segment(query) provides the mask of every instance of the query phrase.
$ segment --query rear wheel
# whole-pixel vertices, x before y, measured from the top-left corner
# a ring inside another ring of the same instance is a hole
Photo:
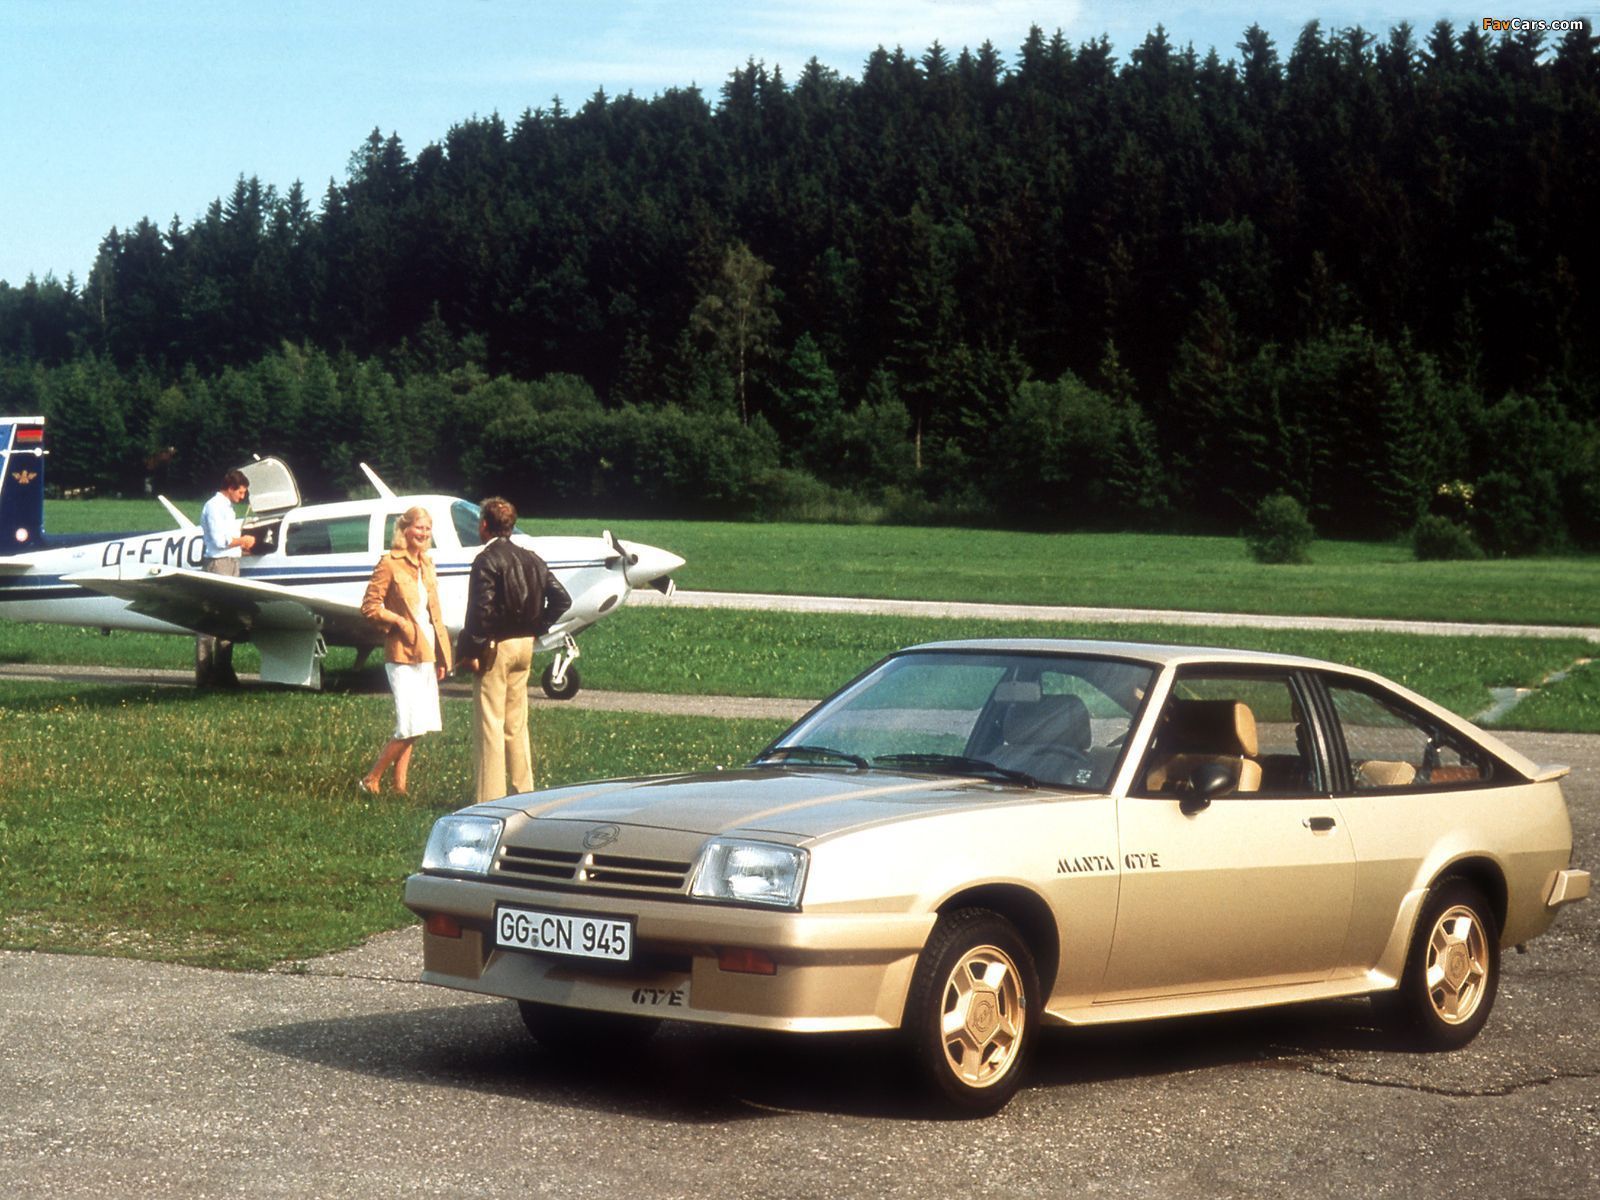
[[[1478,1034],[1487,1020],[1497,994],[1500,963],[1498,926],[1492,910],[1478,889],[1463,880],[1448,880],[1436,887],[1424,903],[1399,989],[1380,1006],[1395,1027],[1427,1049],[1447,1050],[1466,1045]]]
[[[966,1115],[986,1115],[1002,1108],[1021,1086],[1024,1066],[1034,1041],[1039,988],[1033,956],[1012,923],[986,909],[960,909],[941,917],[920,957],[908,997],[904,1026],[918,1068],[950,1107]]]
[[[526,1027],[548,1054],[567,1061],[602,1060],[643,1048],[659,1027],[660,1019],[590,1011],[518,1000],[519,1011]]]

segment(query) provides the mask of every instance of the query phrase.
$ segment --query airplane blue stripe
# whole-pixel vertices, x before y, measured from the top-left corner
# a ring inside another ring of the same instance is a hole
[[[34,573],[23,575],[0,575],[0,600],[51,599],[100,594],[77,585],[63,583],[63,575]],[[369,570],[334,572],[324,567],[307,566],[289,568],[277,567],[245,571],[241,577],[252,581],[272,583],[288,588],[325,584],[360,582],[370,578]],[[436,573],[446,579],[470,574],[470,563],[437,566]],[[605,566],[603,559],[585,562],[557,562],[549,564],[554,569],[574,569]]]
[[[314,572],[336,570],[350,572],[351,568],[337,568],[312,564],[301,566],[273,564],[267,565],[257,565],[246,560],[244,564],[244,574],[268,577],[299,575]],[[553,569],[580,569],[606,566],[607,560],[602,558],[586,560],[546,560],[547,566]],[[458,574],[470,571],[472,559],[460,562],[435,563],[436,572]],[[363,569],[349,577],[370,577],[370,569]]]
[[[264,582],[282,582],[284,586],[314,582],[323,583],[362,581],[370,578],[369,570],[335,572],[332,568],[315,566],[289,567],[274,565],[270,567],[243,570],[241,577]],[[553,570],[568,570],[605,567],[605,560],[567,562],[559,561],[546,563]],[[471,563],[436,565],[436,574],[441,577],[450,578],[470,575]]]

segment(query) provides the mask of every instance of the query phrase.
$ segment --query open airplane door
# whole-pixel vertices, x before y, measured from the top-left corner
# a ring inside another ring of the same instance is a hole
[[[301,504],[301,496],[293,473],[281,459],[269,457],[258,459],[239,468],[249,482],[249,508],[241,531],[257,539],[250,555],[255,556],[269,553],[277,548],[283,515]]]
[[[301,497],[293,473],[281,459],[270,457],[258,459],[239,468],[249,482],[250,511],[257,516],[279,515],[300,505]]]

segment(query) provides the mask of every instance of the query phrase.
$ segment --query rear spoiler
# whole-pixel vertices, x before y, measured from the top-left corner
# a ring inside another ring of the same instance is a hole
[[[1572,768],[1568,765],[1555,764],[1553,765],[1539,765],[1531,778],[1533,782],[1540,783],[1558,780],[1570,774]]]

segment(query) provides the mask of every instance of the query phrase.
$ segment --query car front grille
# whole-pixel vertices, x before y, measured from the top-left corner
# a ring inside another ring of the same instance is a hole
[[[501,882],[589,891],[615,891],[677,894],[684,891],[692,864],[687,862],[506,845],[491,874]]]

